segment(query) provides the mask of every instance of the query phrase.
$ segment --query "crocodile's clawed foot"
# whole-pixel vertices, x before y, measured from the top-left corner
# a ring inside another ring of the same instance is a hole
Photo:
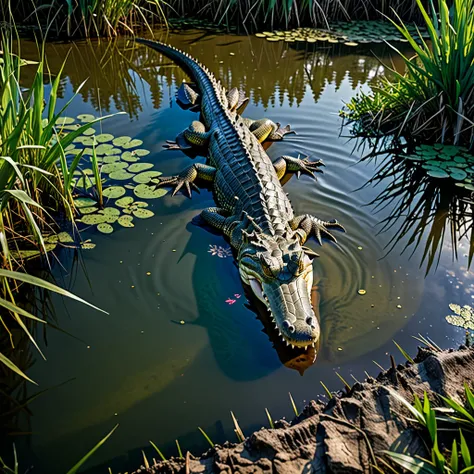
[[[181,150],[181,147],[175,142],[177,141],[167,140],[166,139],[166,144],[162,147],[168,150]]]
[[[322,238],[326,238],[331,241],[336,243],[338,241],[330,231],[335,230],[345,232],[345,228],[335,219],[328,221],[324,221],[308,214],[300,217],[300,221],[298,227],[306,233],[307,237],[314,236],[320,245],[323,245]]]
[[[308,156],[304,156],[303,158],[300,158],[300,154],[297,159],[297,164],[300,168],[296,171],[298,180],[300,178],[301,174],[305,174],[315,179],[316,179],[315,172],[322,173],[322,170],[318,169],[322,166],[326,166],[322,160],[310,161]]]
[[[283,139],[285,135],[292,134],[297,134],[296,131],[291,129],[290,125],[286,125],[285,127],[281,127],[281,124],[277,122],[276,124],[278,128],[277,129],[271,136],[271,140],[281,140]]]
[[[190,199],[192,196],[192,190],[194,190],[200,194],[200,190],[194,183],[192,177],[187,175],[182,175],[167,177],[160,177],[160,181],[158,186],[175,186],[171,196],[175,196],[178,191],[184,186],[186,190],[187,195]]]

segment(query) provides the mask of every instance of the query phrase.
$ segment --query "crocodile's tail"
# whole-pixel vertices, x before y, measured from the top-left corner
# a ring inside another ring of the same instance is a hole
[[[205,90],[210,86],[215,86],[216,80],[213,74],[209,70],[190,55],[170,45],[160,42],[137,37],[136,42],[143,44],[163,54],[180,66],[196,83],[201,90]]]

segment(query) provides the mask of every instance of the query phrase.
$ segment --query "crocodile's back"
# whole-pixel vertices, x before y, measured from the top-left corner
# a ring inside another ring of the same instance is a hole
[[[287,222],[293,218],[293,210],[290,202],[282,187],[275,171],[271,160],[261,145],[244,123],[241,117],[223,111],[222,115],[216,113],[214,127],[216,131],[211,135],[209,150],[209,158],[218,171],[214,185],[214,189],[218,205],[238,216],[243,210],[253,217],[264,231],[273,234],[284,234],[287,228]]]

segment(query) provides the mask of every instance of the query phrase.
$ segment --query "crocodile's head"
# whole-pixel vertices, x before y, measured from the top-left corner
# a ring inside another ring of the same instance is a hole
[[[241,277],[244,283],[250,286],[253,292],[267,307],[278,331],[283,339],[288,345],[300,347],[314,346],[318,340],[320,335],[319,322],[313,309],[311,301],[311,290],[313,282],[313,270],[312,261],[301,245],[297,237],[286,239],[282,237],[270,237],[264,234],[258,235],[254,234],[251,239],[246,239],[239,251],[238,264]]]

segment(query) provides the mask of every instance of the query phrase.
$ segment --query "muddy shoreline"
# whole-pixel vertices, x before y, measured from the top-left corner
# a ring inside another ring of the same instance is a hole
[[[417,429],[409,426],[404,417],[397,415],[403,411],[400,403],[391,396],[387,388],[395,389],[401,395],[411,401],[414,393],[421,397],[426,390],[431,400],[436,402],[440,395],[463,400],[464,382],[474,380],[474,351],[472,347],[461,346],[458,350],[439,351],[421,347],[413,363],[395,366],[392,358],[392,368],[380,373],[376,379],[370,377],[363,382],[354,384],[350,390],[337,394],[327,403],[312,401],[306,406],[301,414],[290,423],[283,420],[275,422],[275,428],[256,431],[242,443],[228,443],[211,449],[197,458],[189,454],[184,459],[172,458],[165,462],[160,462],[148,468],[142,467],[132,474],[154,474],[229,473],[249,474],[253,473],[294,474],[325,473],[364,474],[374,472],[370,465],[376,464],[381,451],[391,449],[397,444],[397,450],[407,449],[409,453],[426,457],[428,453]]]

